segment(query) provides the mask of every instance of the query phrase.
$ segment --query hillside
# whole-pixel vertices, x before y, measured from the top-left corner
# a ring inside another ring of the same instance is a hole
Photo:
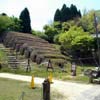
[[[6,34],[4,38],[4,44],[7,48],[8,47],[12,48],[18,52],[20,52],[21,55],[25,55],[26,58],[32,58],[30,59],[34,62],[37,62],[39,64],[45,60],[47,61],[48,59],[52,59],[50,60],[56,64],[63,63],[67,62],[66,61],[66,57],[60,53],[60,50],[54,47],[52,44],[48,43],[48,41],[45,41],[45,40],[38,37],[34,36],[30,34],[21,33],[15,32],[10,32],[6,33]]]

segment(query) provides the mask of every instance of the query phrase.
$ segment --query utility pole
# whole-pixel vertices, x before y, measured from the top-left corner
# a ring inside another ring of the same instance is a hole
[[[97,46],[98,56],[98,66],[100,69],[100,52],[99,39],[98,35],[97,22],[97,18],[94,12],[94,23],[96,35],[97,42]]]

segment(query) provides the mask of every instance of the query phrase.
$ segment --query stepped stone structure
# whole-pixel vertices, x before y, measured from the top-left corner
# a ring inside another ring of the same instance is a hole
[[[28,34],[16,32],[10,31],[12,32],[6,32],[3,38],[3,42],[5,46],[13,49],[17,51],[15,52],[20,52],[21,55],[25,55],[26,58],[32,58],[30,59],[34,62],[37,62],[39,64],[45,60],[51,59],[52,62],[56,64],[62,63],[66,63],[66,57],[60,53],[60,50],[57,50],[52,44],[48,43],[49,42],[45,40],[38,37],[34,36],[30,34]]]

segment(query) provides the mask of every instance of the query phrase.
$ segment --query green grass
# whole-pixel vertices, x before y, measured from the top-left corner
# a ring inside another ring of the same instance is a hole
[[[38,85],[37,84],[35,89],[31,89],[30,87],[30,83],[26,82],[19,81],[8,79],[6,79],[0,78],[0,100],[21,100],[23,99],[20,99],[21,96],[24,91],[24,98],[23,96],[24,99],[23,100],[42,100],[42,87],[41,87]],[[51,99],[54,100],[60,100],[64,97],[62,95],[54,91],[52,91],[51,94]]]
[[[1,48],[0,50],[0,62],[4,62],[6,59],[6,54]]]
[[[19,100],[20,96],[21,96],[22,92],[25,92],[25,98],[24,96],[25,100],[32,100],[30,99],[34,98],[34,100],[39,100],[41,97],[41,92],[40,94],[41,88],[38,87],[35,89],[34,90],[29,87],[29,83],[25,82],[17,81],[8,79],[4,79],[0,78],[0,100]]]
[[[54,44],[51,45],[58,50],[60,49],[60,45]]]

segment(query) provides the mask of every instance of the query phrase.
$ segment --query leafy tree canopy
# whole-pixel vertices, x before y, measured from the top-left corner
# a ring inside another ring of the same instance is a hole
[[[14,17],[10,17],[12,22],[9,27],[10,27],[10,30],[13,31],[21,31],[21,25],[20,24],[21,20],[13,16]]]
[[[54,36],[58,34],[57,28],[56,30],[52,25],[45,25],[44,28],[45,32],[44,32],[47,36],[47,40],[52,43],[54,42]]]
[[[85,31],[81,28],[83,27],[80,27],[74,26],[70,28],[69,31],[67,31],[63,33],[59,34],[58,40],[61,44],[61,49],[64,53],[65,54],[69,53],[70,54],[73,56],[73,55],[76,56],[74,55],[79,55],[83,56],[83,53],[85,53],[85,55],[88,55],[87,51],[88,53],[89,49],[91,51],[92,50],[94,46],[93,42],[94,40],[92,36],[90,36],[88,32],[83,32]],[[77,50],[79,53],[80,54],[77,54]]]
[[[89,34],[88,33],[83,31],[82,27],[80,27],[74,26],[70,28],[69,31],[67,31],[63,33],[62,32],[59,36],[59,41],[63,44],[68,44],[72,42],[75,38],[75,37],[85,35]]]
[[[6,15],[8,14],[2,13],[0,16],[0,34],[1,34],[5,31],[20,31],[21,28],[20,24],[20,20],[17,18],[13,16],[14,17],[10,17]]]
[[[83,27],[84,31],[86,31],[92,34],[95,33],[94,22],[94,11],[92,11],[94,10],[90,11],[86,14],[80,19],[81,25]]]
[[[10,17],[6,16],[4,16],[0,15],[0,33],[4,32],[5,31],[9,30],[9,27],[12,23],[12,21]]]

